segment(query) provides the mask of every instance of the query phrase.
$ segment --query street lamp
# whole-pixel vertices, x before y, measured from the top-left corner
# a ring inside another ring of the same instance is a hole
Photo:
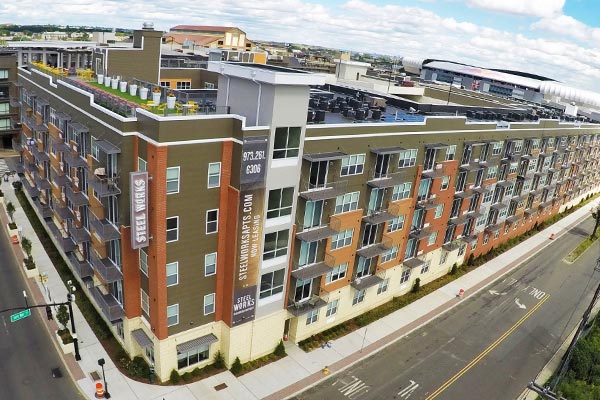
[[[104,369],[105,362],[104,358],[100,358],[98,361],[98,365],[101,366],[104,383],[104,387],[105,391],[104,394],[104,398],[108,399],[111,397],[108,391],[105,374]]]
[[[81,358],[79,351],[78,340],[76,332],[72,303],[75,301],[75,296],[74,292],[76,291],[76,287],[72,285],[72,281],[68,279],[67,283],[67,287],[69,292],[67,296],[69,312],[70,314],[71,326],[74,348],[75,358],[78,362]]]

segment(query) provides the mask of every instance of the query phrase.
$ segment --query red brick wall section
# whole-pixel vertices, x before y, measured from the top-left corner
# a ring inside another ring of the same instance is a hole
[[[232,277],[233,273],[226,275],[226,253],[233,250],[230,243],[230,238],[235,236],[235,231],[230,231],[229,219],[236,214],[230,206],[229,201],[231,174],[231,166],[233,143],[229,141],[223,143],[222,148],[221,173],[221,177],[219,193],[219,217],[218,226],[222,227],[218,233],[217,258],[216,285],[215,289],[216,307],[214,316],[217,321],[224,319],[224,312],[231,309],[231,303],[232,299],[226,300],[225,292],[231,293],[231,288],[232,280],[226,281],[227,276]],[[226,283],[230,283],[226,291]],[[225,306],[228,305],[228,310]]]
[[[228,326],[232,327],[232,310],[233,294],[234,272],[234,267],[237,244],[236,238],[238,214],[239,191],[229,185],[228,190],[228,218],[226,222],[226,226],[227,232],[233,232],[229,235],[223,256],[219,255],[217,275],[222,274],[221,278],[223,281],[222,297],[216,296],[217,300],[221,299],[223,309],[222,312],[222,319]]]
[[[167,210],[166,187],[167,147],[158,147],[148,142],[147,149],[147,163],[148,172],[152,179],[149,185],[149,201],[150,211],[149,219],[151,239],[148,251],[149,287],[150,315],[150,321],[153,333],[161,340],[168,337],[167,316],[166,312],[167,308],[166,271],[164,267],[166,263],[166,226]]]
[[[125,309],[127,318],[133,318],[141,316],[140,274],[138,266],[140,264],[138,259],[139,255],[138,251],[131,248],[131,227],[121,226],[120,230],[121,234],[122,269],[123,277],[124,304],[126,305]]]

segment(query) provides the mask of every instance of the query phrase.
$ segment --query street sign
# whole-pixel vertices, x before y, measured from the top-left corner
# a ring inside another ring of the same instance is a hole
[[[31,310],[29,309],[27,309],[11,315],[10,318],[11,322],[15,322],[31,315]]]
[[[43,273],[39,275],[39,279],[41,283],[46,282],[48,281],[48,277],[47,273]]]

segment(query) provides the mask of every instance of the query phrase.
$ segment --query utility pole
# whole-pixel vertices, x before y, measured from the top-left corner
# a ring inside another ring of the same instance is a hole
[[[540,395],[543,399],[550,400],[567,400],[566,398],[560,395],[553,392],[547,387],[542,387],[537,384],[533,381],[528,384],[528,388],[533,391]]]

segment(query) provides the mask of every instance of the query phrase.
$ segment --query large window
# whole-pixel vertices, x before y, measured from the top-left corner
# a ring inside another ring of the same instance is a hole
[[[432,232],[429,236],[428,240],[428,244],[429,246],[434,245],[437,239],[437,232]]]
[[[5,114],[9,112],[9,103],[0,103],[0,114]]]
[[[268,204],[267,218],[275,218],[283,216],[291,215],[294,190],[293,186],[288,188],[274,189],[269,191]]]
[[[308,315],[307,313],[306,325],[309,325],[316,322],[318,319],[319,309],[315,309],[310,311],[309,311]]]
[[[180,170],[180,167],[171,167],[166,169],[166,174],[167,184],[166,182],[167,190],[167,194],[179,193]]]
[[[364,301],[366,291],[364,289],[362,290],[356,290],[354,293],[352,304],[353,305],[355,305]]]
[[[149,297],[147,293],[142,289],[140,289],[141,299],[141,308],[144,313],[149,316]]]
[[[216,162],[214,163],[209,163],[208,168],[208,173],[207,184],[208,188],[215,188],[220,186],[221,167],[221,163],[220,162]]]
[[[392,201],[394,201],[409,198],[411,194],[411,190],[412,184],[411,182],[408,182],[393,186]]]
[[[328,284],[344,278],[346,276],[348,265],[348,263],[344,263],[335,267],[334,266],[328,274],[327,272],[326,279],[326,283]]]
[[[208,210],[206,213],[206,234],[210,234],[214,233],[218,231],[218,214],[219,210],[218,209],[214,209],[212,210]]]
[[[324,204],[324,200],[318,200],[316,201],[307,201],[305,204],[305,208],[303,224],[303,228],[305,229],[321,225],[322,210]]]
[[[179,353],[177,356],[178,362],[178,369],[182,369],[191,366],[209,358],[209,345],[203,345],[187,351]]]
[[[348,229],[332,236],[331,249],[334,250],[351,245],[354,229]]]
[[[410,273],[411,271],[410,269],[406,269],[402,271],[401,277],[400,284],[402,284],[408,281],[410,277]]]
[[[486,179],[490,179],[495,178],[497,177],[498,167],[496,166],[490,166],[487,171],[487,174]]]
[[[378,284],[377,293],[378,295],[387,291],[389,284],[389,282],[390,278],[386,278]]]
[[[191,89],[191,81],[177,81],[176,84],[176,89],[178,90],[182,90]]]
[[[312,264],[316,262],[317,254],[318,247],[319,241],[314,241],[310,242],[302,241],[300,247],[299,262],[299,266],[303,266]]]
[[[167,320],[168,326],[173,326],[178,324],[179,322],[179,304],[175,304],[167,307]]]
[[[275,129],[275,135],[273,155],[273,159],[284,158],[288,158],[297,157],[299,153],[301,128],[299,127],[280,127]]]
[[[338,309],[339,299],[337,299],[332,301],[327,304],[326,316],[327,318],[336,314]]]
[[[217,254],[218,253],[214,252],[205,255],[205,276],[210,276],[215,274],[216,273],[217,261]]]
[[[341,176],[358,175],[363,173],[365,160],[365,154],[356,154],[354,155],[350,155],[343,158],[342,161]]]
[[[139,157],[138,158],[138,171],[141,172],[147,171],[147,162],[143,159]]]
[[[440,190],[444,190],[448,189],[450,180],[450,176],[443,176],[441,180]]]
[[[7,79],[8,79],[8,69],[0,69],[0,79],[4,80]]]
[[[139,267],[142,272],[147,276],[148,276],[148,255],[144,249],[140,249],[139,252]]]
[[[404,150],[400,152],[399,153],[399,162],[398,166],[399,168],[410,167],[414,166],[416,163],[417,149],[407,149],[409,150]]]
[[[405,217],[405,215],[401,215],[399,216],[394,218],[388,222],[387,231],[388,233],[396,231],[403,229]]]
[[[495,156],[501,154],[503,147],[503,142],[494,142],[492,148],[492,155]]]
[[[166,282],[167,286],[171,286],[179,284],[178,283],[178,262],[174,262],[166,264]]]
[[[269,297],[282,292],[283,290],[284,274],[285,270],[281,269],[273,272],[266,273],[261,276],[260,291],[259,298],[261,299]]]
[[[388,262],[397,258],[398,252],[398,246],[396,245],[381,255],[381,263],[383,263]]]
[[[205,295],[204,298],[204,315],[206,315],[214,313],[215,309],[215,293],[210,293],[212,294]]]
[[[170,242],[177,241],[178,239],[178,221],[179,217],[169,217],[171,218],[167,218],[166,225],[166,231],[167,243]]]
[[[360,192],[356,191],[358,192],[353,192],[342,195],[336,197],[336,204],[334,213],[336,214],[343,213],[356,210],[358,207],[358,203]]]
[[[287,250],[289,234],[289,230],[281,230],[281,231],[270,233],[265,235],[265,240],[263,256],[263,260],[267,260],[287,255]]]

